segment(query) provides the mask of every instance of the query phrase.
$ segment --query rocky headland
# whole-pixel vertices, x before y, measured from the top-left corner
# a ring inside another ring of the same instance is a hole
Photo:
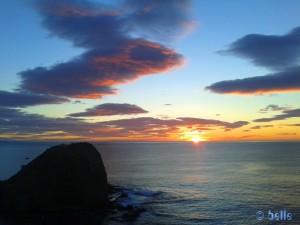
[[[23,221],[29,219],[37,220],[47,224],[53,222],[57,223],[62,220],[65,225],[67,221],[72,221],[72,224],[81,223],[90,224],[101,224],[107,213],[111,212],[119,215],[123,220],[135,220],[144,209],[137,208],[132,206],[122,207],[116,203],[117,199],[124,197],[124,193],[108,184],[106,171],[100,154],[92,144],[86,143],[76,143],[74,144],[53,146],[21,169],[19,172],[7,180],[0,182],[0,217],[10,219]],[[113,198],[109,198],[112,194]]]

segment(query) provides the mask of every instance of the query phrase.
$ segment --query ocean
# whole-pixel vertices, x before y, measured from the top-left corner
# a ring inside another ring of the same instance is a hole
[[[101,154],[107,171],[109,183],[122,188],[128,195],[120,204],[133,204],[147,209],[135,222],[115,221],[109,215],[104,224],[111,225],[126,224],[185,225],[208,224],[225,225],[274,224],[300,224],[300,142],[234,142],[170,143],[93,143]],[[25,165],[54,143],[39,143],[1,142],[0,147],[0,180],[7,179],[19,170],[24,163]]]

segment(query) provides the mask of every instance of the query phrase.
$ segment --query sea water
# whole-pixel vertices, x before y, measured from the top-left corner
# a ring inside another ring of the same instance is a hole
[[[300,142],[226,142],[222,143],[204,142],[198,144],[190,143],[93,143],[101,154],[107,171],[109,183],[121,187],[129,196],[119,203],[125,205],[132,204],[147,209],[135,222],[116,221],[107,219],[106,224],[155,224],[159,225],[166,224],[183,225],[206,224],[248,224],[300,224]],[[0,147],[0,180],[7,179],[20,169],[22,165],[26,164],[54,143],[15,143],[1,142]],[[287,213],[291,213],[291,217],[288,221]]]

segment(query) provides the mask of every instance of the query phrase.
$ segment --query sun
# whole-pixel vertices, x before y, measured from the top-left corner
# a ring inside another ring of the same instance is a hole
[[[200,141],[201,140],[197,137],[195,137],[191,140],[195,143],[199,143]]]

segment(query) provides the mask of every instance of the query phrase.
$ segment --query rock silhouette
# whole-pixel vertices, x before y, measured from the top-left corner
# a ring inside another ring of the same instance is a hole
[[[25,166],[16,174],[9,179],[0,182],[0,214],[4,215],[13,214],[64,214],[67,212],[96,212],[103,211],[107,208],[108,200],[108,188],[106,171],[99,153],[92,144],[86,143],[77,143],[75,144],[54,146],[48,149],[42,154]]]

